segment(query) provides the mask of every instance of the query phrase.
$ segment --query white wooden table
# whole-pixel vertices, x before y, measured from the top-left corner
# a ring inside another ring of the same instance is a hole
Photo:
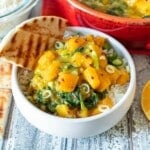
[[[150,56],[133,55],[136,67],[137,75],[137,86],[136,95],[133,103],[129,111],[125,117],[115,126],[109,130],[99,135],[87,138],[75,139],[70,139],[53,136],[40,131],[36,128],[31,125],[20,113],[18,109],[17,109],[13,100],[10,108],[8,120],[3,140],[2,147],[3,150],[150,150],[150,123],[145,117],[141,109],[140,102],[141,91],[144,83],[150,79]],[[37,14],[37,9],[35,11]]]
[[[142,56],[134,55],[133,57],[135,62],[137,74],[137,86],[136,95],[133,103],[130,110],[124,118],[115,126],[109,130],[99,135],[94,136],[89,138],[74,139],[70,139],[53,136],[47,134],[38,130],[38,129],[34,127],[21,115],[19,111],[16,107],[13,100],[11,107],[8,121],[4,138],[3,149],[6,150],[134,150],[150,150],[150,123],[145,117],[141,109],[140,102],[141,88],[142,90],[143,85],[146,81],[150,79],[150,56]]]

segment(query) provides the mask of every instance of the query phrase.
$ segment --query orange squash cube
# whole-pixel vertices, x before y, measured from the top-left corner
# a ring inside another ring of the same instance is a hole
[[[74,54],[72,58],[72,62],[73,66],[78,67],[80,67],[81,66],[83,61],[83,56],[84,58],[83,54],[82,54],[79,52],[78,52]]]
[[[75,88],[78,82],[79,76],[71,73],[63,72],[61,73],[60,73],[58,78],[57,85],[57,90],[59,91],[66,92],[70,92],[74,91]]]
[[[59,70],[61,64],[60,61],[56,60],[52,61],[50,65],[42,71],[41,70],[41,75],[46,82],[52,81],[54,79],[58,76]]]
[[[68,106],[64,104],[59,104],[61,105],[57,105],[56,110],[57,114],[62,117],[68,117],[66,118],[70,117],[70,110]]]
[[[117,81],[120,76],[120,71],[117,69],[115,69],[113,73],[108,73],[109,77],[111,81],[111,84],[116,84]]]
[[[68,49],[70,52],[74,52],[74,51],[85,43],[85,39],[81,37],[71,37],[66,43],[65,45],[67,50]]]
[[[96,36],[94,40],[96,44],[100,47],[102,47],[104,45],[105,39],[105,38],[98,36],[97,37]]]
[[[99,101],[98,105],[105,105],[109,106],[110,109],[114,104],[113,101],[110,97],[106,96],[108,97],[106,97],[103,99]]]
[[[49,66],[49,65],[57,56],[55,52],[51,50],[47,50],[49,51],[45,51],[43,55],[42,55],[38,61],[37,68],[35,69],[43,69]]]
[[[109,77],[108,73],[107,73],[104,71],[99,71],[99,74],[100,84],[97,90],[102,92],[102,91],[106,90],[110,87],[111,83],[111,81]]]
[[[122,85],[128,82],[130,77],[129,73],[124,69],[121,69],[120,71],[120,75],[116,82],[118,84]]]
[[[93,89],[97,89],[99,87],[100,83],[99,77],[96,69],[90,66],[89,68],[88,66],[88,68],[84,70],[83,74],[84,78],[90,85]]]
[[[99,58],[99,66],[104,69],[104,67],[105,69],[108,64],[108,61],[105,55],[101,55]]]

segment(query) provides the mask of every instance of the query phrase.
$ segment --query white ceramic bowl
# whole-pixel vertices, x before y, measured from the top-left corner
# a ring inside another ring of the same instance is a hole
[[[8,14],[1,17],[0,18],[0,38],[2,38],[13,28],[20,23],[27,19],[28,19],[29,16],[33,7],[37,4],[38,0],[27,0],[26,4],[25,4],[21,7],[20,7],[12,12]]]
[[[23,94],[18,84],[17,73],[18,68],[15,66],[13,67],[12,80],[12,90],[15,101],[17,106],[24,117],[33,125],[43,131],[52,135],[56,135],[59,136],[76,138],[79,137],[86,137],[94,135],[99,134],[109,129],[118,123],[123,117],[127,112],[133,100],[135,94],[136,84],[136,75],[134,63],[130,55],[123,45],[122,45],[117,41],[113,38],[103,33],[92,29],[81,27],[69,27],[67,30],[75,31],[80,32],[84,34],[90,34],[99,35],[107,38],[119,54],[124,56],[128,63],[130,68],[131,74],[130,80],[128,88],[126,92],[119,102],[115,105],[108,112],[90,117],[85,118],[71,119],[63,118],[55,116],[52,115],[42,111],[36,107],[29,101],[26,98]]]

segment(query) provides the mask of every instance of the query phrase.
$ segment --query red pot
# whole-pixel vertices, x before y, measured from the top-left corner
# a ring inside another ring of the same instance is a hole
[[[126,18],[115,16],[114,16],[99,12],[86,6],[82,4],[77,0],[54,0],[56,1],[51,0],[51,3],[55,3],[54,8],[55,9],[57,8],[57,12],[55,11],[55,15],[61,16],[69,20],[69,24],[72,25],[77,25],[84,26],[100,30],[101,31],[113,36],[114,37],[124,44],[127,48],[139,48],[146,49],[150,50],[150,19],[138,19]]]

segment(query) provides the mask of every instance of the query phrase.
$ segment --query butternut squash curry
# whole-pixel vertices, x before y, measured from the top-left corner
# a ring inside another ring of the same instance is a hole
[[[69,37],[64,38],[60,41],[57,41],[52,49],[46,50],[40,58],[38,62],[32,79],[30,85],[31,90],[32,88],[32,94],[28,97],[32,103],[41,109],[47,112],[58,116],[70,118],[77,118],[86,117],[98,114],[110,109],[114,104],[113,99],[109,96],[108,92],[111,86],[116,85],[122,86],[128,83],[130,78],[129,68],[126,62],[122,57],[118,55],[109,43],[102,37],[90,35],[85,36],[76,34]]]
[[[150,0],[78,0],[82,3],[92,8],[101,12],[113,15],[125,17],[132,18],[150,18]]]

